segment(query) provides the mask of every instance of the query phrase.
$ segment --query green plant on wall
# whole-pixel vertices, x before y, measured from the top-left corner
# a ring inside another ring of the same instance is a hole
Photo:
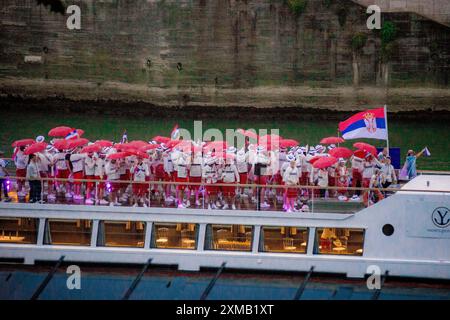
[[[382,82],[385,86],[389,84],[389,62],[392,58],[397,47],[395,41],[397,34],[397,26],[391,21],[385,21],[382,26],[380,31],[381,45],[379,68],[377,78],[378,83]]]
[[[360,83],[360,63],[362,50],[366,44],[368,36],[364,33],[363,32],[359,32],[355,34],[354,34],[351,40],[352,54],[353,62],[352,60],[353,76],[353,84],[357,87]]]
[[[309,0],[285,0],[285,2],[291,11],[295,16],[299,16],[305,11],[308,1]]]

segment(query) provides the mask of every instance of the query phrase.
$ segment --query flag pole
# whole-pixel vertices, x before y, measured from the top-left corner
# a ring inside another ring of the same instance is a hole
[[[389,155],[390,154],[389,149],[389,136],[388,125],[387,110],[387,106],[385,103],[384,108],[384,113],[386,126],[387,138],[387,155]]]
[[[338,137],[340,137],[340,133],[339,126],[337,132]],[[338,142],[338,148],[340,144]]]

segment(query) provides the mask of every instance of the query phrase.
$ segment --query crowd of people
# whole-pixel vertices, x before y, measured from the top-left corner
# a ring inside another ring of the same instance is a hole
[[[47,145],[43,136],[37,137],[33,143],[16,143],[13,158],[16,169],[18,197],[27,196],[26,181],[29,185],[29,202],[43,203],[45,194],[48,202],[54,201],[58,195],[82,201],[87,204],[119,206],[123,203],[147,207],[152,196],[158,196],[180,208],[205,206],[209,209],[236,209],[238,198],[247,198],[263,208],[270,208],[274,200],[282,204],[285,211],[308,211],[307,200],[313,197],[335,198],[341,201],[361,201],[361,192],[346,190],[350,187],[386,188],[397,183],[397,176],[386,148],[378,154],[366,149],[353,150],[344,157],[333,157],[333,149],[337,148],[336,144],[309,146],[300,146],[296,143],[283,144],[280,136],[276,149],[269,145],[247,143],[239,150],[222,142],[197,142],[171,139],[159,136],[148,142],[140,141],[129,142],[125,133],[121,142],[115,143],[104,140],[89,142],[78,134],[70,139],[53,139]],[[366,205],[382,199],[386,195],[376,192],[363,192],[362,200]],[[6,191],[4,182],[7,175],[6,166],[0,163],[0,183]],[[178,184],[156,184],[155,181],[174,182]],[[245,188],[237,184],[254,184]],[[314,165],[326,163],[320,158],[330,160],[324,165]],[[305,186],[319,186],[312,189]],[[335,186],[340,189],[328,189]],[[42,183],[41,178],[48,178]],[[6,192],[4,198],[9,199]]]

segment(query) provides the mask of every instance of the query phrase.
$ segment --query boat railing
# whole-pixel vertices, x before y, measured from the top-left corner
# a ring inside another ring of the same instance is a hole
[[[63,204],[84,204],[88,197],[83,196],[77,200],[60,196],[50,200],[48,196],[48,190],[56,185],[67,185],[78,183],[82,186],[81,196],[85,193],[88,184],[94,200],[98,198],[99,190],[104,189],[106,198],[112,191],[112,184],[119,185],[124,194],[132,194],[133,185],[146,185],[145,203],[146,207],[177,207],[176,200],[167,201],[166,195],[172,196],[176,194],[177,190],[188,190],[184,201],[189,200],[189,208],[196,209],[210,209],[205,199],[209,186],[214,186],[222,201],[227,200],[222,189],[232,187],[236,196],[235,202],[236,209],[243,210],[270,211],[283,211],[284,198],[287,191],[296,190],[295,205],[295,211],[317,213],[354,213],[398,192],[449,193],[444,190],[426,190],[408,189],[396,187],[376,188],[342,186],[291,185],[292,186],[274,184],[236,183],[219,183],[209,184],[202,182],[191,182],[159,181],[153,180],[140,182],[129,180],[116,180],[112,181],[91,179],[55,178],[42,177],[34,180],[40,182],[40,202]],[[29,180],[23,177],[10,176],[5,177],[7,190],[11,201],[26,203],[31,200],[27,184]],[[120,205],[131,207],[132,203],[129,198],[121,201]],[[199,189],[199,203],[194,203],[194,189]],[[22,195],[18,191],[18,182],[22,183]],[[92,205],[100,205],[99,202],[93,201]],[[351,198],[355,194],[360,195],[356,198]],[[102,205],[110,204],[103,201]],[[264,204],[266,198],[269,203]],[[227,208],[232,209],[230,204]]]

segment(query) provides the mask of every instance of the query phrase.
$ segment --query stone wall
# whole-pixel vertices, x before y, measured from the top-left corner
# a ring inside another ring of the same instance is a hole
[[[308,0],[306,10],[297,16],[283,0],[129,0],[65,1],[81,6],[81,30],[67,30],[66,25],[67,16],[53,13],[33,0],[3,0],[0,4],[0,81],[2,94],[43,96],[43,94],[81,99],[86,97],[98,99],[125,99],[164,103],[166,95],[172,98],[166,104],[244,105],[260,103],[264,106],[287,105],[339,108],[343,102],[353,109],[363,103],[385,103],[397,99],[400,106],[448,108],[450,29],[416,14],[404,13],[385,14],[382,19],[394,21],[399,29],[396,50],[391,62],[391,79],[389,88],[377,86],[376,81],[380,56],[380,34],[367,30],[365,8],[348,0]],[[352,88],[352,54],[351,39],[358,32],[368,33],[368,40],[361,56],[361,88]],[[425,89],[422,96],[407,100],[410,87],[433,88],[429,92]]]

